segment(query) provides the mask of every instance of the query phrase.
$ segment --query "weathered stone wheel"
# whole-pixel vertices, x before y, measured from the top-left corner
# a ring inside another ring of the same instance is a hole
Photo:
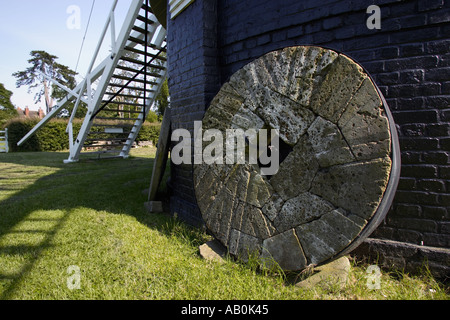
[[[222,131],[224,135],[227,129],[256,129],[269,128],[278,130],[282,157],[278,173],[270,177],[262,176],[258,167],[249,163],[232,165],[222,164],[198,164],[194,166],[194,181],[197,200],[207,227],[232,255],[247,261],[250,255],[257,256],[269,267],[276,263],[284,270],[298,271],[310,265],[319,265],[338,258],[354,249],[371,234],[384,218],[390,206],[398,183],[400,162],[396,129],[386,102],[370,77],[361,66],[345,55],[324,48],[303,46],[290,48],[270,53],[251,63],[233,75],[214,99],[203,120],[203,130],[214,129]]]

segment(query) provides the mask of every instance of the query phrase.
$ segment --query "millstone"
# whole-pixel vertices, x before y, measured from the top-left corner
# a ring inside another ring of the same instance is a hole
[[[345,55],[324,48],[303,46],[290,48],[270,53],[244,67],[232,76],[212,102],[203,120],[203,130],[215,129],[224,133],[230,129],[276,129],[280,138],[280,147],[286,151],[277,173],[270,177],[263,176],[259,167],[250,163],[238,164],[194,164],[194,184],[199,207],[208,228],[231,254],[246,261],[250,256],[259,258],[266,266],[277,265],[286,270],[301,270],[310,265],[319,265],[342,256],[353,245],[361,243],[384,217],[390,204],[392,191],[397,180],[395,151],[397,137],[388,107],[371,78],[358,64]],[[204,149],[210,143],[203,141]]]

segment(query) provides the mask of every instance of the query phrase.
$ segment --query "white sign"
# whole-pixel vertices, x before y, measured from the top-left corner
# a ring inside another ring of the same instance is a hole
[[[105,131],[106,134],[123,134],[124,132],[123,128],[106,128]]]

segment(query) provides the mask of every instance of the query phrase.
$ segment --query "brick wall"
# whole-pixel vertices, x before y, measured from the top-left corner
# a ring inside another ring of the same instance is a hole
[[[379,1],[293,0],[274,1],[270,0],[197,0],[188,10],[169,24],[169,42],[170,82],[174,115],[174,126],[190,128],[194,119],[201,119],[204,111],[214,95],[232,74],[248,63],[266,53],[284,47],[298,45],[319,45],[345,53],[361,63],[374,78],[384,94],[391,109],[398,127],[402,154],[402,171],[400,184],[393,207],[382,226],[374,233],[373,237],[407,244],[441,248],[446,252],[450,246],[450,102],[450,0]],[[190,168],[175,168],[175,197],[195,206]],[[381,30],[370,30],[365,26],[369,15],[365,11],[372,3],[381,6]],[[199,212],[195,209],[185,215],[198,217]],[[444,254],[446,263],[450,266],[449,255]]]
[[[169,47],[168,51],[169,65],[169,83],[171,95],[172,119],[172,130],[182,128],[190,130],[193,138],[194,121],[201,121],[208,105],[220,89],[220,78],[218,66],[217,37],[217,9],[215,1],[197,1],[174,21],[170,21],[168,25],[168,39]],[[171,200],[171,209],[172,213],[188,223],[195,225],[202,225],[202,219],[201,214],[196,204],[193,183],[192,166],[184,165],[180,166],[172,166],[171,186],[173,186],[173,196]]]

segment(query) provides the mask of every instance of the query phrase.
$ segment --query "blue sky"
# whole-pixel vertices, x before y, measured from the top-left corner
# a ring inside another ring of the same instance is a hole
[[[24,108],[28,105],[31,110],[37,110],[41,105],[44,110],[44,103],[34,104],[34,93],[28,93],[28,88],[24,87],[17,89],[15,84],[16,80],[11,73],[24,70],[29,66],[30,52],[34,50],[43,50],[59,57],[58,62],[75,70],[77,61],[92,5],[95,1],[92,17],[78,69],[80,76],[85,75],[113,2],[113,0],[33,0],[10,1],[0,0],[0,83],[4,84],[6,88],[14,93],[11,100],[15,106]],[[118,34],[129,7],[130,0],[119,0],[116,12],[116,33]],[[71,19],[72,13],[67,11],[70,6],[77,6],[80,10],[80,28],[68,28],[67,21]],[[101,62],[108,54],[109,44],[107,40],[97,62]]]

